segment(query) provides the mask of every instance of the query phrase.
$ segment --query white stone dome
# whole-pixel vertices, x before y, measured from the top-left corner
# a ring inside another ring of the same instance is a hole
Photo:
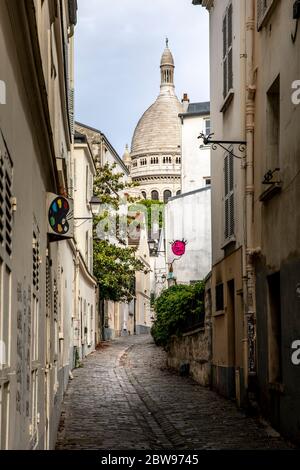
[[[171,52],[168,46],[168,41],[167,39],[166,47],[162,55],[160,69],[161,67],[161,80],[160,93],[156,101],[148,108],[139,121],[135,130],[132,141],[131,152],[132,157],[144,154],[167,152],[180,153],[181,141],[181,123],[178,115],[183,112],[183,108],[175,93],[174,80],[174,60]]]
[[[161,76],[160,92],[158,98],[145,112],[138,123],[133,136],[131,148],[131,162],[130,171],[132,180],[138,183],[141,194],[144,198],[165,201],[179,192],[181,188],[181,140],[182,126],[179,114],[183,112],[183,107],[175,94],[174,77],[174,60],[167,41],[165,50],[162,55],[160,66]]]
[[[160,94],[154,104],[149,107],[140,120],[135,130],[132,142],[131,153],[132,156],[144,154],[143,153],[180,152],[181,140],[181,125],[179,115],[182,111],[182,106],[175,94],[169,94]]]

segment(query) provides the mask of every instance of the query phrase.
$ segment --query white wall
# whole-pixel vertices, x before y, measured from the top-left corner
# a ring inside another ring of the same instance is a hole
[[[206,186],[206,179],[211,177],[210,158],[210,147],[205,146],[199,147],[203,142],[197,138],[201,132],[205,133],[205,119],[209,119],[209,116],[199,116],[183,116],[182,133],[182,193],[184,193],[199,189]]]
[[[171,251],[171,243],[176,240],[182,240],[187,240],[186,253],[180,260],[174,262],[173,266],[174,270],[174,275],[178,283],[187,284],[191,281],[202,280],[211,271],[211,192],[210,188],[204,188],[195,192],[174,198],[166,205],[166,240],[167,260],[168,264],[176,258]]]

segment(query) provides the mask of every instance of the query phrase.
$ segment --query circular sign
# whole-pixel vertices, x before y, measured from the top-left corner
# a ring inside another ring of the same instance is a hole
[[[186,242],[184,241],[180,241],[178,240],[172,243],[172,251],[175,256],[182,256],[185,254],[186,248]]]
[[[51,204],[49,210],[49,223],[51,227],[54,232],[60,235],[66,234],[69,230],[69,224],[67,218],[70,208],[68,200],[62,197],[57,197]]]

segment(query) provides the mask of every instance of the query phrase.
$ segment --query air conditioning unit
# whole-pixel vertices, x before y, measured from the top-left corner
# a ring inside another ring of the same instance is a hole
[[[48,229],[47,231],[52,237],[56,241],[74,237],[74,203],[73,199],[69,199],[62,196],[51,193],[47,193],[47,203],[46,208]]]

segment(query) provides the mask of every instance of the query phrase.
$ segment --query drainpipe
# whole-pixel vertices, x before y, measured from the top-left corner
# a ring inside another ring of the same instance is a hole
[[[256,376],[256,311],[255,288],[255,269],[253,261],[253,256],[255,252],[253,248],[253,228],[254,206],[254,148],[255,94],[256,90],[254,68],[254,50],[255,28],[255,5],[254,0],[245,0],[246,8],[246,130],[247,152],[245,164],[245,192],[244,196],[245,204],[245,228],[244,265],[245,296],[246,332],[246,370],[246,386],[250,394],[248,398],[251,400],[252,385]]]

